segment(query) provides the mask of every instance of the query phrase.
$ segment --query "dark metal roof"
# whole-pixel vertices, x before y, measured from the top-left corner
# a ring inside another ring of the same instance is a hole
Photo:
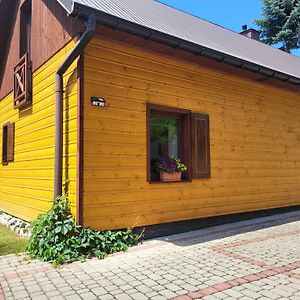
[[[288,80],[294,83],[300,84],[300,59],[297,57],[267,45],[255,40],[250,39],[239,34],[199,18],[165,5],[153,0],[58,0],[69,14],[83,17],[92,12],[96,13],[99,22],[103,24],[146,37],[201,55],[207,56],[253,71],[262,73],[283,80]]]

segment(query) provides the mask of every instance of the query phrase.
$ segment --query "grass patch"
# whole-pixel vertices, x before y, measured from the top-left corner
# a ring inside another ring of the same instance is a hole
[[[18,236],[16,233],[5,226],[0,224],[0,255],[15,254],[21,252],[25,252],[26,248],[27,242],[26,240]]]

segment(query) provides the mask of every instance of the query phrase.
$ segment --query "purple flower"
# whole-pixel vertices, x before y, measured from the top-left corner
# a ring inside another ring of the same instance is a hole
[[[158,158],[156,164],[156,166],[159,172],[163,172],[172,173],[179,172],[178,167],[178,165],[175,159],[173,158],[169,158],[169,157],[167,158]]]

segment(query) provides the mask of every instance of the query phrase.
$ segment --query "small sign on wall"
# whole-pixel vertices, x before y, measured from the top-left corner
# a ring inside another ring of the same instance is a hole
[[[106,102],[104,98],[96,97],[91,97],[91,102],[92,106],[104,107],[106,106]]]

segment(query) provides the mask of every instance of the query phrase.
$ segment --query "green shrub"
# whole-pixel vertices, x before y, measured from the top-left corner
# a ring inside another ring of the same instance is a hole
[[[51,209],[46,213],[39,216],[31,225],[32,234],[28,242],[27,251],[32,258],[37,258],[46,261],[51,262],[56,265],[77,260],[82,260],[94,256],[101,258],[108,254],[120,251],[126,251],[131,246],[137,244],[140,236],[133,234],[131,230],[109,231],[95,231],[89,228],[84,228],[76,224],[72,217],[67,198],[64,197],[54,200]]]

